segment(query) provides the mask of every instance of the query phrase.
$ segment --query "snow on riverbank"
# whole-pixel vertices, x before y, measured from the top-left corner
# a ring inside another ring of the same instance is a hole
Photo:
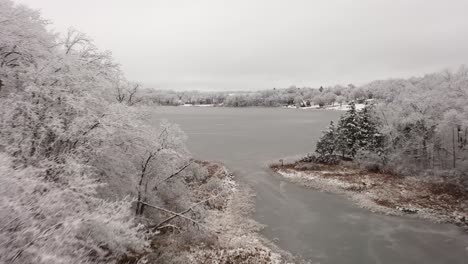
[[[211,178],[215,178],[221,179],[221,185],[223,190],[228,191],[229,195],[225,196],[221,208],[217,202],[213,210],[210,210],[206,223],[217,233],[218,247],[209,246],[209,247],[198,245],[191,249],[190,263],[230,263],[234,259],[239,261],[234,263],[292,263],[294,259],[291,254],[280,249],[271,242],[257,233],[263,228],[260,224],[250,218],[250,213],[254,210],[254,206],[252,202],[253,193],[248,187],[239,185],[234,179],[232,174],[221,164],[209,162],[197,162],[207,169]],[[209,180],[205,185],[210,188]],[[201,195],[207,195],[202,192]]]
[[[325,107],[325,109],[330,110],[346,111],[350,109],[350,106],[346,104],[341,105],[331,106]],[[355,104],[356,110],[362,110],[365,106],[365,104]]]
[[[184,104],[180,106],[189,107],[212,107],[216,105],[213,104]]]
[[[295,260],[292,255],[280,249],[259,234],[262,227],[259,223],[250,218],[250,214],[254,208],[252,201],[252,193],[247,187],[239,185],[234,179],[233,175],[222,164],[203,161],[194,162],[200,169],[199,178],[190,183],[191,190],[198,201],[205,201],[201,203],[196,202],[199,208],[204,208],[199,213],[204,214],[204,220],[196,230],[190,234],[178,233],[178,228],[171,225],[160,231],[158,239],[153,241],[152,246],[165,253],[168,257],[167,263],[265,263],[289,263]],[[148,263],[161,263],[161,254],[150,253],[143,258]],[[194,240],[186,245],[179,241],[188,239]]]
[[[315,105],[304,107],[298,107],[294,105],[282,106],[280,107],[282,108],[293,109],[297,109],[308,110],[312,109],[329,110],[346,111],[350,109],[350,106],[347,104],[343,104],[341,105],[334,105],[322,107]],[[182,104],[179,106],[188,107],[215,107],[219,106],[220,107],[225,105],[221,104],[193,104],[185,103],[187,104]],[[365,106],[365,104],[355,104],[356,109],[359,110],[363,109]]]
[[[292,165],[278,166],[272,166],[272,169],[291,182],[315,189],[323,191],[345,195],[359,206],[380,213],[394,215],[410,215],[438,222],[447,222],[456,224],[468,230],[468,193],[463,188],[453,184],[437,181],[433,179],[423,179],[416,177],[405,177],[367,172],[352,168],[304,163],[297,163]]]
[[[294,109],[298,109],[307,110],[314,109],[329,110],[346,111],[350,109],[350,106],[347,104],[343,104],[341,105],[334,105],[321,107],[317,105],[315,105],[304,107],[298,107],[294,105],[283,106],[282,108]],[[355,104],[356,110],[362,110],[365,106],[365,104]]]

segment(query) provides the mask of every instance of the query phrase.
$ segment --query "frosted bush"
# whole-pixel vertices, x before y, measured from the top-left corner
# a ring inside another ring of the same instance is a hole
[[[0,154],[0,194],[2,198],[0,204],[0,260],[4,262],[31,263],[90,263],[111,262],[125,255],[143,251],[147,244],[146,239],[140,231],[141,227],[135,224],[130,209],[130,201],[108,202],[91,196],[96,185],[93,181],[84,176],[79,176],[83,171],[75,170],[76,179],[67,183],[58,183],[48,182],[38,177],[40,169],[28,168],[15,170],[11,168],[11,161],[6,155]]]
[[[383,157],[379,155],[376,153],[368,151],[359,151],[356,156],[355,160],[358,165],[363,169],[373,172],[380,172],[384,170],[384,168]]]

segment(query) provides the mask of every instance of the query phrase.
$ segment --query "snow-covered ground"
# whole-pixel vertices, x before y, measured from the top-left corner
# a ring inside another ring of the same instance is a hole
[[[213,162],[195,161],[202,169],[206,171],[208,176],[192,183],[193,192],[199,201],[206,201],[199,205],[203,210],[205,217],[202,227],[204,232],[215,234],[213,236],[209,236],[201,243],[195,243],[188,248],[178,248],[177,243],[166,250],[178,250],[175,254],[183,258],[186,263],[229,263],[233,258],[240,261],[235,263],[287,263],[293,258],[291,254],[282,250],[259,234],[262,226],[250,218],[250,213],[253,209],[251,198],[253,194],[246,186],[240,186],[235,180],[233,175],[221,164]],[[161,240],[165,239],[163,244],[177,242],[172,235],[161,232]],[[149,254],[144,259],[149,263],[157,262],[159,255]],[[209,243],[210,239],[215,239],[214,243]]]
[[[299,108],[301,109],[319,109],[321,108],[317,105],[311,105],[313,106],[301,107]]]
[[[335,168],[324,168],[309,170],[295,166],[288,165],[283,167],[279,166],[272,167],[275,171],[291,182],[318,190],[345,195],[359,206],[380,213],[394,215],[409,215],[437,222],[450,222],[468,228],[468,200],[466,194],[460,193],[453,185],[423,180],[416,177],[402,177],[373,173],[364,173],[356,169],[335,167]]]
[[[216,105],[212,104],[184,104],[181,106],[190,107],[212,107]]]
[[[298,107],[294,105],[282,106],[282,108],[293,109],[304,109],[302,110],[317,109],[333,110],[342,111],[346,111],[350,109],[350,107],[348,104],[344,104],[340,105],[336,104],[335,105],[322,107],[315,105],[304,107]],[[223,104],[191,104],[185,103],[187,104],[183,104],[180,106],[189,107],[206,107],[223,106]],[[365,104],[355,104],[357,110],[362,110],[365,106]]]
[[[350,109],[350,106],[346,104],[341,105],[331,106],[325,107],[325,109],[332,110],[346,111]],[[365,104],[355,104],[356,110],[362,110],[365,106]]]
[[[298,107],[294,105],[283,106],[282,108],[297,109],[309,110],[310,109],[320,109],[331,110],[346,111],[350,109],[350,107],[348,104],[344,104],[340,105],[336,104],[336,105],[321,107],[317,106],[319,105],[315,105],[304,107]],[[355,104],[356,110],[362,110],[365,106],[365,104]]]

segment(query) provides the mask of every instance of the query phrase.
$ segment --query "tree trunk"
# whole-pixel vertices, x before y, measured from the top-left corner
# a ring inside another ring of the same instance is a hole
[[[428,166],[428,157],[427,144],[425,136],[424,136],[422,144],[423,145],[422,150],[422,154],[423,164],[424,168],[427,168]]]
[[[462,146],[465,147],[467,143],[468,130],[468,126],[467,128],[465,128],[464,138],[462,140]]]
[[[456,152],[455,141],[455,131],[456,130],[452,129],[452,145],[453,161],[453,168],[456,168],[456,154],[455,150]]]

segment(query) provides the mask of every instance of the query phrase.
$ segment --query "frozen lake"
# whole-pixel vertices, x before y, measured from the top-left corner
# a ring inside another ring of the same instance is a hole
[[[223,108],[201,107],[157,107],[155,120],[166,119],[179,124],[189,137],[188,146],[196,158],[223,162],[235,174],[238,179],[250,185],[257,193],[255,219],[266,226],[263,233],[268,238],[276,241],[280,247],[300,255],[314,263],[438,263],[468,263],[468,236],[455,226],[444,224],[435,224],[413,218],[378,215],[357,207],[341,196],[318,192],[288,183],[267,168],[268,163],[286,157],[292,157],[314,151],[315,142],[329,122],[338,118],[341,112],[329,111],[270,108]]]

